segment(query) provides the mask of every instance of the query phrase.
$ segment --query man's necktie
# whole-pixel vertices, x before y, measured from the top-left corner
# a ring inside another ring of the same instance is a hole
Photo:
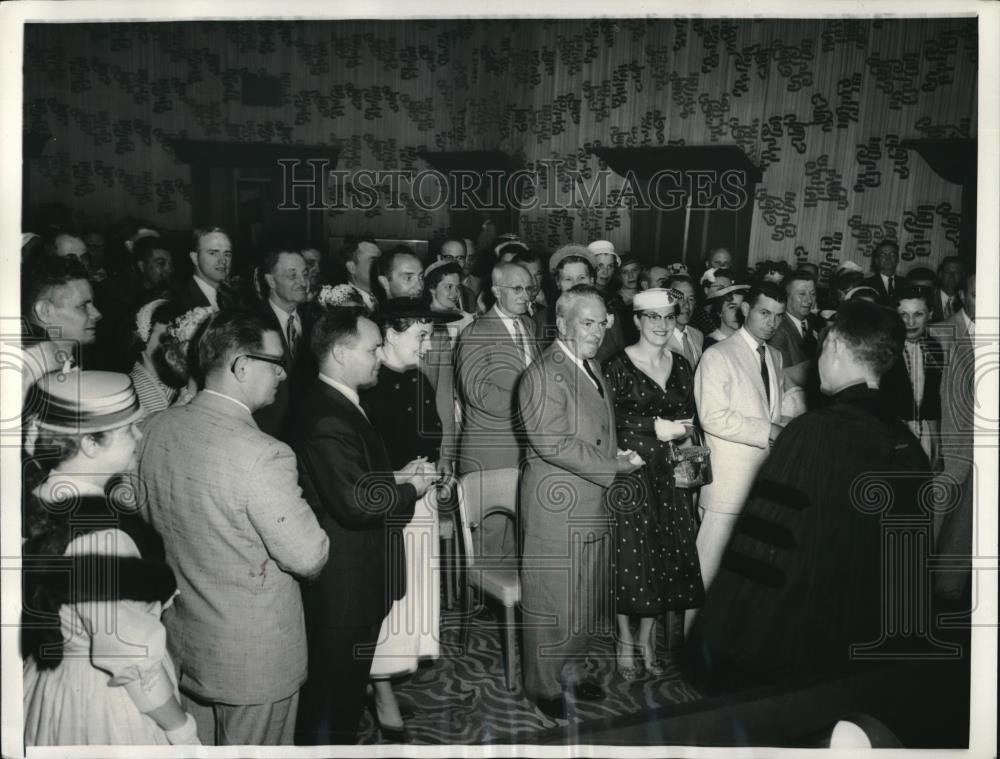
[[[890,299],[894,297],[894,276],[889,276],[887,284],[887,295]]]
[[[804,350],[809,360],[812,360],[816,358],[817,343],[816,342],[811,331],[807,319],[802,319],[801,323],[803,339],[803,344]]]
[[[906,341],[904,355],[906,366],[910,379],[913,395],[915,411],[919,409],[924,391],[924,373],[922,349],[919,341]],[[919,416],[916,412],[915,419]]]
[[[766,394],[767,401],[770,408],[771,398],[769,372],[766,363],[766,346],[762,342],[757,349],[760,356],[760,370]]]
[[[947,296],[944,306],[943,311],[943,318],[950,318],[954,313],[954,296]]]
[[[531,360],[531,355],[528,348],[523,328],[518,318],[514,318],[513,322],[517,345],[522,354],[523,359],[526,367],[530,366]]]
[[[289,353],[290,357],[294,358],[297,346],[298,335],[298,331],[295,325],[295,315],[291,314],[287,322],[287,338]]]
[[[588,375],[594,383],[601,398],[604,398],[604,393],[601,384],[590,366],[588,360],[584,359],[583,358],[582,363],[585,370]]]

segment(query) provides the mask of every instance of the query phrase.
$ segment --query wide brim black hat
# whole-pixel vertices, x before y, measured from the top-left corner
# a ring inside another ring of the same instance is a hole
[[[460,320],[463,316],[462,312],[452,311],[432,311],[423,299],[410,297],[391,298],[383,303],[374,317],[380,322],[384,322],[397,319],[407,319],[428,320],[437,323],[448,323]]]

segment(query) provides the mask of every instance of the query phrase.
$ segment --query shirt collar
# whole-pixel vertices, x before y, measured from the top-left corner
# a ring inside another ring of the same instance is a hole
[[[766,343],[759,341],[752,335],[749,332],[744,325],[738,332],[751,348],[755,352],[759,350],[759,346]]]
[[[506,328],[512,338],[517,339],[516,329],[514,325],[518,318],[503,311],[498,302],[494,307],[494,311]]]
[[[361,297],[365,305],[370,311],[375,309],[377,305],[377,302],[373,294],[363,289],[352,283],[351,285],[354,289]]]
[[[567,343],[560,338],[557,338],[556,343],[566,356],[570,358],[578,367],[583,368],[583,360],[578,356],[569,348]]]
[[[269,298],[268,302],[273,312],[274,312],[278,319],[283,332],[287,330],[287,324],[290,317],[298,321],[297,316],[297,309],[293,309],[290,313],[286,311],[272,300]]]
[[[336,390],[346,397],[367,419],[366,415],[360,404],[360,399],[357,391],[330,377],[320,372],[317,377],[323,382]]]
[[[193,277],[195,283],[209,301],[212,306],[217,306],[217,288],[213,287],[209,282],[201,277],[196,271]]]
[[[203,388],[202,392],[225,399],[243,408],[252,416],[252,411],[245,403],[233,397],[211,389]]]

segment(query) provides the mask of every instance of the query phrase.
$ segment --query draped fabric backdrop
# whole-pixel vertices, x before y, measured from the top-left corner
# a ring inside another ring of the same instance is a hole
[[[875,241],[892,237],[902,245],[902,269],[931,264],[957,251],[961,188],[941,180],[915,153],[899,146],[905,138],[976,136],[977,19],[833,20],[627,20],[110,23],[26,27],[24,129],[53,136],[29,170],[30,205],[63,203],[92,224],[132,215],[172,229],[191,225],[191,168],[176,161],[169,141],[176,138],[338,146],[340,168],[424,170],[418,150],[503,150],[530,169],[547,159],[591,177],[602,165],[591,149],[600,146],[737,144],[764,173],[751,201],[756,205],[748,259],[812,259],[827,271],[839,261],[854,259],[866,267]],[[630,247],[630,219],[627,207],[525,210],[519,222],[522,236],[548,249],[571,240],[611,239],[621,251]],[[404,197],[405,211],[329,212],[328,235],[372,230],[385,237],[428,238],[448,227],[447,212],[423,210]],[[244,73],[280,77],[280,106],[245,105],[240,91]],[[564,196],[570,179],[562,171],[557,194]],[[621,189],[621,177],[613,176],[608,189]]]

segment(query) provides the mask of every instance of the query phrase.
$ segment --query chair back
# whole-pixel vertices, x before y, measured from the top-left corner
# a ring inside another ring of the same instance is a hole
[[[457,511],[461,524],[463,547],[469,567],[475,562],[475,558],[482,554],[480,543],[476,538],[481,534],[480,528],[487,518],[498,516],[502,516],[517,524],[517,489],[509,484],[517,481],[518,470],[510,469],[500,470],[474,470],[463,475],[458,479],[459,505]]]

